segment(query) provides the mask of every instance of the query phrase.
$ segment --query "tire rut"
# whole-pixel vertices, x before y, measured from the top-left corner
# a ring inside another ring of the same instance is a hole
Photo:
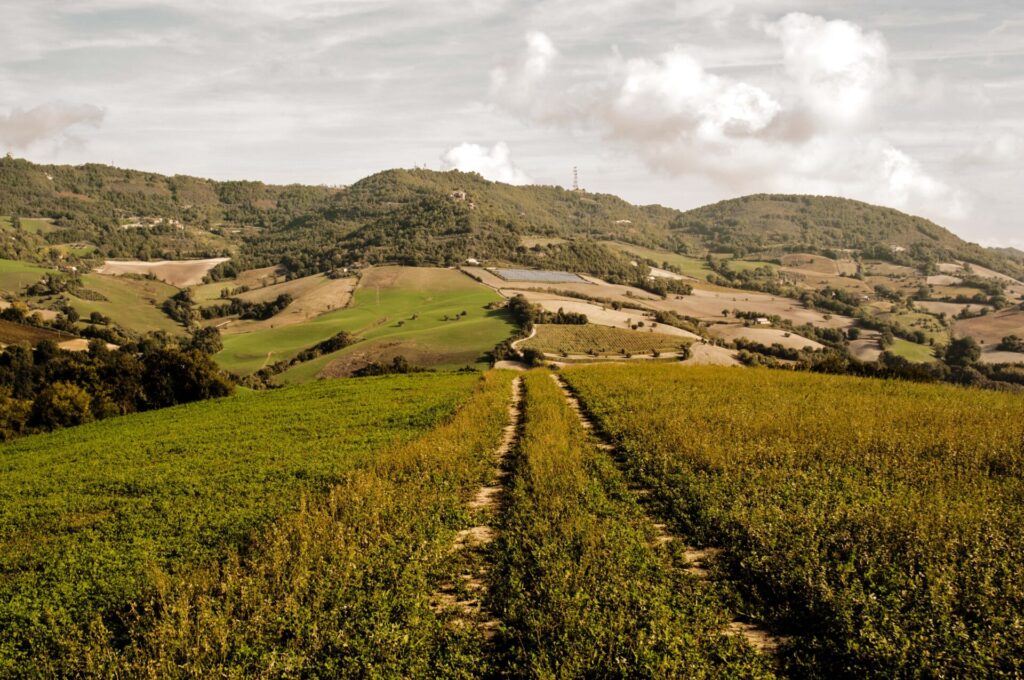
[[[523,379],[518,377],[512,381],[512,393],[508,408],[508,422],[503,431],[501,442],[495,451],[491,479],[478,490],[467,506],[477,524],[457,532],[452,545],[453,552],[468,552],[465,559],[466,567],[458,577],[458,582],[445,582],[431,600],[434,611],[456,610],[457,614],[453,622],[457,625],[476,626],[487,640],[493,639],[501,622],[483,606],[486,593],[487,567],[486,548],[496,538],[496,530],[492,524],[500,511],[508,472],[508,460],[521,427],[523,416]]]
[[[551,372],[551,377],[560,388],[571,410],[576,413],[584,430],[590,434],[598,449],[608,454],[623,473],[625,464],[621,455],[600,431],[575,394],[560,375]],[[756,651],[773,656],[789,638],[778,635],[756,623],[734,619],[723,628],[722,634],[743,637]],[[700,548],[687,545],[683,547],[683,555],[688,565],[686,571],[696,579],[711,580],[711,564],[723,551],[719,548],[708,547]],[[653,518],[645,509],[644,513],[654,530],[653,548],[682,540],[672,533],[667,525]],[[628,488],[641,507],[646,507],[646,502],[652,495],[652,489],[631,483]]]

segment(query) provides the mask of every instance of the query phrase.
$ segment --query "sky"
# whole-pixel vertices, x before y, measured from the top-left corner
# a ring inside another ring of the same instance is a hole
[[[631,202],[689,208],[758,191],[839,195],[885,205],[927,217],[976,243],[1024,247],[1024,5],[1016,0],[900,2],[896,0],[663,0],[287,0],[0,0],[0,150],[41,163],[99,162],[164,173],[284,183],[344,185],[389,167],[473,170],[494,181],[570,186],[575,166],[583,189],[618,194]]]

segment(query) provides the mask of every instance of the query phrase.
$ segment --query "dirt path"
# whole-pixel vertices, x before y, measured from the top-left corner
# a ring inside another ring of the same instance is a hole
[[[551,377],[562,391],[570,408],[577,414],[582,426],[594,438],[597,448],[609,454],[621,470],[623,464],[622,457],[616,454],[616,449],[596,427],[594,422],[563,378],[552,372]],[[786,640],[763,627],[754,623],[736,620],[726,625],[722,632],[727,635],[740,635],[755,649],[769,655],[774,654]],[[684,556],[688,563],[688,573],[696,578],[708,580],[711,576],[710,565],[722,551],[717,548],[698,548],[687,545],[684,549]],[[652,543],[655,548],[681,539],[671,533],[668,526],[647,514],[648,519],[653,527],[655,536]],[[651,489],[631,485],[630,490],[638,500],[650,497]]]
[[[454,609],[458,611],[456,622],[461,625],[475,625],[488,640],[494,636],[500,623],[495,616],[484,608],[483,601],[486,589],[487,564],[484,558],[487,546],[494,540],[496,533],[493,524],[500,510],[504,488],[508,474],[508,459],[521,426],[523,414],[523,397],[522,378],[516,377],[512,384],[512,397],[508,407],[508,423],[504,429],[501,441],[495,452],[491,477],[487,483],[478,490],[467,506],[477,524],[457,533],[453,543],[453,550],[458,552],[469,551],[465,556],[467,568],[460,574],[458,583],[445,583],[434,597],[435,611]]]

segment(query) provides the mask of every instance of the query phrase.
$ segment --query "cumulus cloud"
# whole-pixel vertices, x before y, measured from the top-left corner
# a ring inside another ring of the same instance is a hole
[[[103,110],[93,105],[61,102],[51,102],[26,110],[16,107],[7,116],[0,115],[0,145],[13,149],[24,149],[41,142],[54,141],[59,143],[71,139],[74,129],[82,127],[97,127],[102,123],[104,116]]]
[[[890,80],[888,50],[882,37],[851,23],[795,13],[761,27],[765,34],[777,40],[782,58],[782,70],[758,83],[710,72],[695,55],[681,45],[655,57],[624,58],[614,53],[603,73],[589,79],[565,78],[551,66],[558,52],[549,39],[531,33],[517,67],[504,66],[492,75],[492,94],[497,102],[516,114],[546,123],[584,125],[637,155],[651,168],[672,175],[702,175],[734,191],[782,191],[846,195],[911,210],[927,206],[931,213],[953,218],[965,214],[967,198],[929,174],[921,164],[872,128],[872,114]]]
[[[544,85],[552,64],[559,55],[548,35],[535,30],[526,35],[526,48],[517,60],[493,69],[490,74],[491,94],[494,99],[510,109],[537,118],[545,117],[543,106],[549,103],[545,99],[538,97],[539,89]]]
[[[782,50],[784,67],[800,106],[805,107],[821,124],[847,126],[859,123],[870,113],[876,95],[889,81],[888,48],[880,34],[866,32],[856,25],[846,21],[826,19],[801,13],[792,13],[766,27],[766,32],[779,40]]]
[[[531,184],[531,179],[512,162],[509,147],[505,142],[498,142],[490,148],[472,143],[463,143],[448,150],[442,157],[443,166],[447,169],[455,169],[465,172],[475,172],[490,180],[515,185]]]

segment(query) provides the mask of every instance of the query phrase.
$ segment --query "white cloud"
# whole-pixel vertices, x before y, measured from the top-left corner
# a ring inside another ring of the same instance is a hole
[[[646,138],[654,136],[679,139],[692,137],[708,140],[718,140],[725,137],[748,135],[761,131],[772,121],[780,109],[780,105],[765,91],[745,83],[735,82],[707,73],[698,61],[678,49],[662,56],[660,60],[632,59],[622,67],[621,80],[607,114],[614,134],[621,137]]]
[[[542,32],[533,31],[526,34],[526,48],[517,61],[494,68],[490,75],[492,97],[510,110],[536,118],[544,117],[544,111],[542,107],[547,102],[537,97],[539,90],[545,82],[551,66],[558,54],[550,38]]]
[[[444,169],[455,169],[465,172],[475,172],[490,180],[515,185],[531,184],[531,179],[511,161],[509,146],[504,142],[498,142],[489,148],[474,143],[463,143],[448,150],[442,157]]]
[[[62,102],[51,102],[27,110],[15,108],[6,116],[0,115],[0,145],[13,149],[24,149],[41,142],[61,142],[73,139],[71,130],[84,126],[97,127],[102,123],[104,116],[103,110],[93,105]]]
[[[642,159],[649,168],[674,176],[690,175],[706,177],[732,192],[777,191],[844,195],[915,211],[926,207],[931,215],[957,219],[966,213],[967,198],[931,175],[920,163],[871,128],[871,120],[879,94],[889,81],[888,50],[882,38],[851,23],[792,13],[762,30],[779,40],[783,70],[760,83],[711,72],[685,48],[678,46],[654,58],[623,59],[616,51],[603,74],[590,79],[575,76],[568,81],[550,66],[557,49],[547,41],[531,40],[517,70],[502,69],[500,83],[529,83],[510,96],[501,88],[496,88],[497,101],[522,116],[557,125],[586,126]],[[540,66],[537,55],[550,55]]]
[[[801,106],[805,107],[821,124],[847,126],[860,123],[871,111],[876,95],[889,80],[888,49],[880,33],[866,33],[861,27],[846,21],[826,19],[801,13],[792,13],[766,27],[767,33],[779,40],[782,48],[784,68]]]

